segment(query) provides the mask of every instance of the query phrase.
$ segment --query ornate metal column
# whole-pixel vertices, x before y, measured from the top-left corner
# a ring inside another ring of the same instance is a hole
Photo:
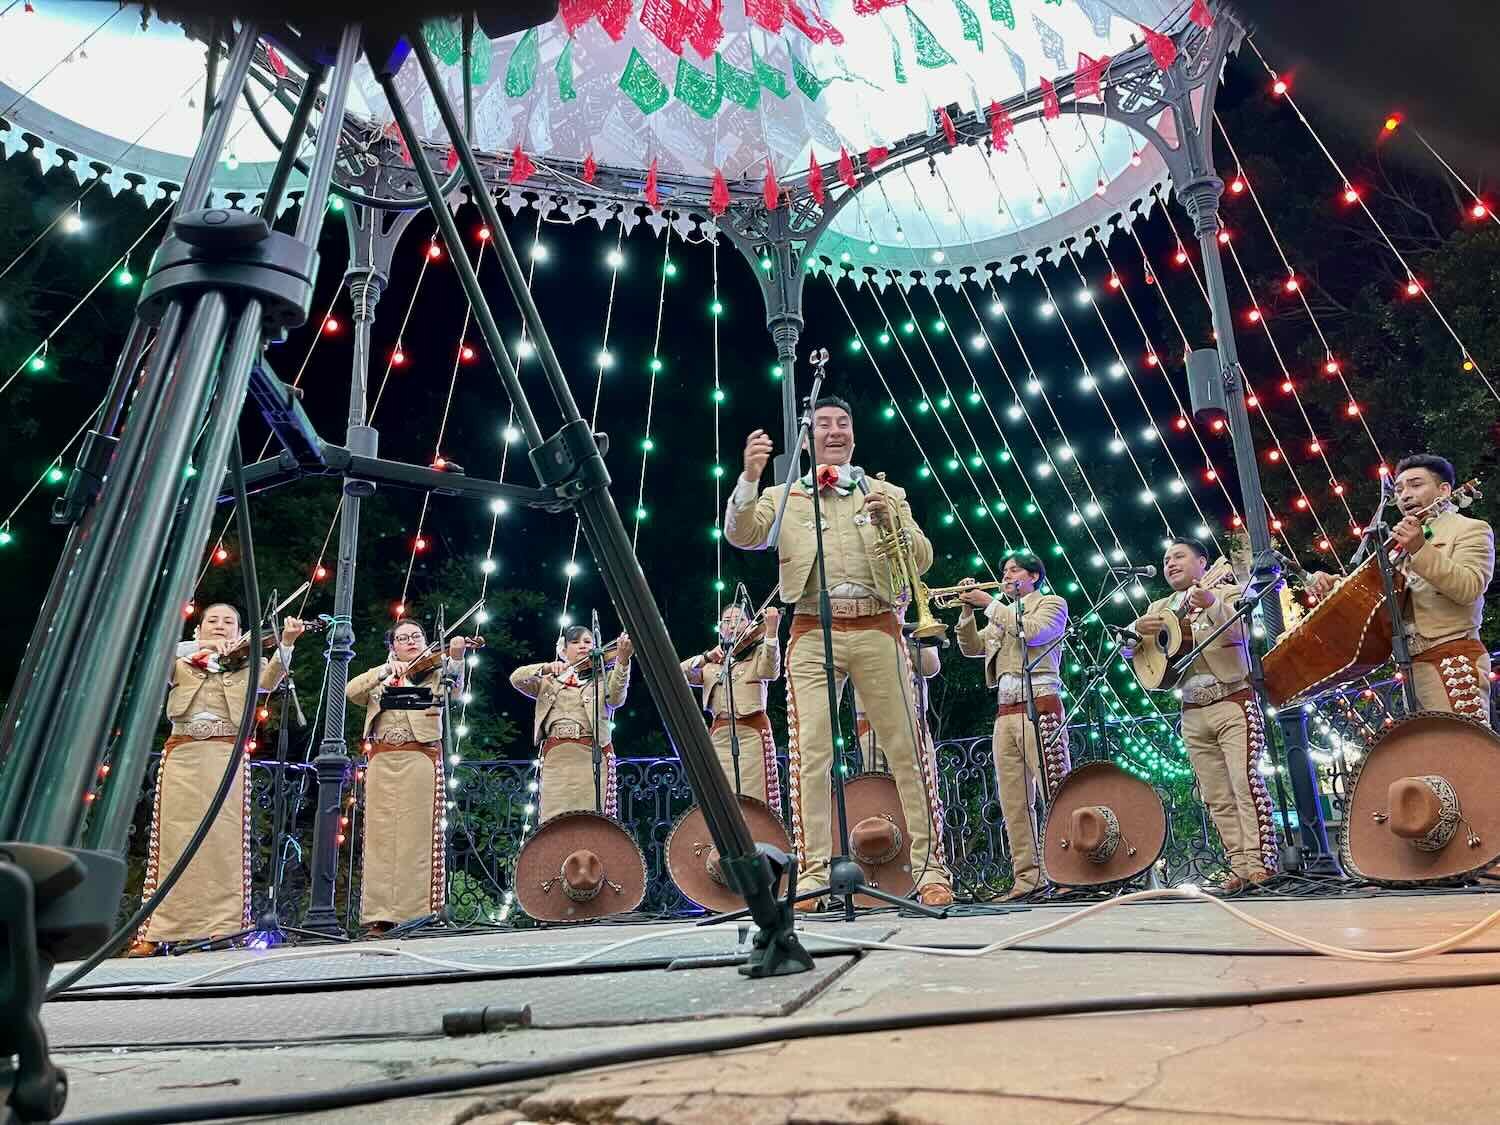
[[[776,459],[778,477],[784,474],[786,456],[793,453],[800,420],[796,386],[797,347],[803,327],[802,298],[805,275],[804,256],[808,247],[814,244],[840,208],[838,202],[822,209],[807,198],[770,211],[759,205],[732,208],[720,223],[720,228],[749,261],[760,285],[768,323],[781,370],[782,438],[781,453]]]
[[[311,897],[304,928],[331,935],[343,932],[335,902],[340,822],[350,763],[345,733],[347,672],[354,653],[352,615],[361,501],[377,490],[374,481],[344,478],[334,593],[334,623],[329,631],[325,693],[323,702],[324,730],[315,764],[318,790],[310,875]],[[343,209],[350,240],[350,264],[345,275],[353,309],[354,339],[346,445],[352,453],[374,458],[378,452],[378,431],[366,424],[370,342],[376,306],[387,282],[394,249],[415,211],[394,213],[350,206]]]

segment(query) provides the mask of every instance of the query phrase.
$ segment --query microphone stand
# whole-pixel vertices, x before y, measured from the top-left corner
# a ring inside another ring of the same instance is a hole
[[[836,681],[831,604],[827,576],[820,494],[814,456],[811,493],[820,622],[830,726],[832,770],[831,774],[837,829],[834,851],[829,860],[829,887],[795,895],[794,902],[826,896],[843,899],[843,917],[848,923],[855,920],[854,894],[864,894],[886,903],[934,918],[944,918],[943,912],[868,885],[862,868],[846,854],[849,829],[840,746],[842,739]],[[800,467],[800,452],[809,441],[814,409],[823,383],[826,351],[821,362],[814,357],[814,378],[800,425],[795,449],[789,450],[785,487],[768,541],[769,549],[776,549],[789,497]]]
[[[605,663],[596,610],[594,611],[593,630],[594,643],[589,656],[592,682],[591,687],[594,705],[591,726],[591,751],[595,797],[595,812],[602,814],[604,809],[602,789],[603,779],[603,765],[602,746],[599,732],[603,704],[601,683],[605,674]]]

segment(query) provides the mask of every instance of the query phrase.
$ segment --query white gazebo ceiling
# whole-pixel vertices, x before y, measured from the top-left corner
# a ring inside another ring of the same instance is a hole
[[[600,16],[630,0],[564,0],[564,15],[536,31],[477,45],[476,148],[504,155],[519,145],[535,162],[597,162],[707,180],[720,170],[730,182],[760,184],[768,158],[779,177],[804,174],[811,156],[824,163],[933,128],[935,108],[955,103],[964,111],[1012,98],[1077,68],[1080,52],[1094,58],[1123,52],[1147,27],[1172,28],[1188,5],[1172,0],[913,0],[885,5],[879,0],[724,0],[721,36],[687,36],[678,55],[646,22],[660,14],[710,12],[714,0],[639,0],[624,22],[607,31]],[[935,176],[921,164],[886,175],[842,210],[817,250],[838,260],[904,271],[1008,261],[1077,234],[1138,201],[1166,177],[1160,159],[1122,124],[1066,113],[1050,122],[1022,123],[1005,152],[990,156],[970,145],[938,157]],[[23,132],[43,139],[37,154],[46,164],[63,148],[77,155],[80,176],[98,161],[117,190],[131,173],[151,184],[181,181],[202,121],[204,46],[155,18],[142,30],[139,8],[50,0],[30,12],[15,4],[0,19],[0,117],[12,126],[0,136],[7,153],[24,146]],[[220,163],[215,189],[255,194],[266,182],[276,153],[241,103],[230,131],[233,163]],[[397,82],[413,92],[408,106],[424,136],[446,144],[440,119],[410,59]],[[390,119],[371,74],[361,72],[350,95],[350,113],[378,122]],[[253,84],[252,94],[279,130],[285,130],[287,113]],[[455,98],[462,83],[458,65],[443,67]]]

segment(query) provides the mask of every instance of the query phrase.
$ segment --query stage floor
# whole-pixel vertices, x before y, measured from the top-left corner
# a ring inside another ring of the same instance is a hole
[[[1475,939],[1479,948],[1408,963],[1359,963],[1301,954],[1205,902],[1122,904],[1036,942],[1085,952],[1017,950],[961,960],[890,951],[836,953],[817,933],[947,946],[991,943],[1079,909],[1060,905],[923,920],[878,912],[852,924],[810,919],[803,929],[818,956],[812,973],[752,983],[724,965],[667,969],[667,961],[733,955],[736,929],[701,930],[683,922],[464,934],[361,945],[355,955],[331,955],[323,945],[294,960],[272,961],[276,952],[237,951],[111,963],[85,983],[131,996],[57,1001],[43,1009],[50,1038],[72,1081],[67,1118],[144,1107],[333,1088],[632,1044],[680,1042],[768,1026],[1065,1000],[1281,989],[1294,986],[1500,974],[1500,926]],[[878,1123],[1017,1122],[1492,1122],[1500,1119],[1494,1060],[1500,1057],[1500,985],[1443,987],[1226,1007],[1051,1017],[811,1039],[563,1075],[512,1086],[279,1119],[329,1122],[634,1122],[669,1125],[799,1122]],[[1470,893],[1244,899],[1234,904],[1254,917],[1328,943],[1370,949],[1409,948],[1448,938],[1500,907],[1500,893]],[[454,1008],[531,1006],[532,1027],[458,1038],[442,1036],[442,1014]],[[370,954],[391,946],[492,971],[491,979],[443,980],[449,968]],[[190,997],[141,995],[230,964],[239,968]],[[567,972],[536,969],[637,936],[642,941]],[[532,974],[499,979],[494,970],[524,967]]]

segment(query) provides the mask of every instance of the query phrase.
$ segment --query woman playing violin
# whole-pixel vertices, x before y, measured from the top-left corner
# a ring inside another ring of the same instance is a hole
[[[423,627],[412,621],[403,621],[386,634],[387,661],[350,680],[345,690],[347,700],[366,709],[363,733],[365,755],[365,824],[361,884],[361,922],[369,933],[380,933],[396,924],[441,911],[445,898],[444,839],[442,827],[445,792],[442,753],[442,691],[455,698],[463,692],[466,638],[456,635],[443,650],[429,646]],[[433,702],[420,710],[382,707],[388,689],[395,687],[427,688]]]
[[[627,633],[606,649],[606,669],[602,681],[596,683],[591,669],[594,640],[591,630],[577,624],[566,628],[559,639],[556,660],[522,666],[511,673],[511,685],[535,702],[533,732],[542,760],[539,801],[541,822],[561,812],[595,809],[595,790],[592,751],[596,733],[603,755],[600,793],[605,815],[617,816],[617,791],[611,717],[627,698],[633,645]]]
[[[752,624],[738,604],[724,608],[719,623],[720,644],[682,663],[681,668],[690,685],[701,689],[703,710],[710,716],[710,737],[726,776],[739,792],[764,802],[779,816],[781,812],[781,795],[772,727],[766,712],[768,684],[780,678],[779,609],[767,608],[760,624]],[[726,655],[732,650],[731,676],[725,677]],[[739,741],[738,774],[731,742]]]
[[[244,640],[237,608],[219,602],[204,608],[191,640],[179,643],[169,682],[166,715],[173,727],[162,752],[153,807],[144,894],[152,895],[163,872],[171,870],[208,809],[229,762],[251,684],[250,662],[230,659]],[[199,940],[242,930],[250,923],[249,852],[249,752],[197,853],[174,888],[140,930],[127,955],[144,957],[156,951],[159,943]],[[270,659],[256,662],[256,692],[270,692],[285,676],[297,638],[305,631],[302,620],[286,618],[277,649]]]

